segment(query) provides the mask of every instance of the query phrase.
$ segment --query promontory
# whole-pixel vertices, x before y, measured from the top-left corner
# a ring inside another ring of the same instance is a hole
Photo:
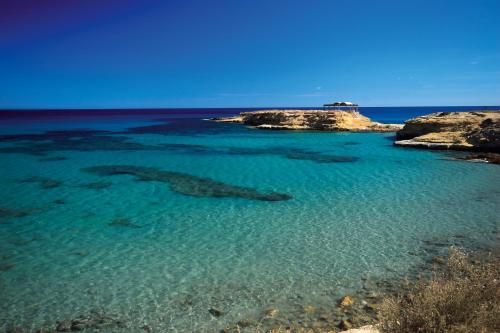
[[[354,110],[297,110],[291,109],[287,110],[279,109],[274,110],[265,110],[245,112],[240,113],[238,116],[221,118],[212,118],[211,120],[219,122],[234,122],[261,129],[300,130],[335,131],[366,132],[394,132],[401,129],[403,125],[397,124],[385,124],[376,122]]]
[[[500,152],[500,111],[471,111],[469,112],[439,112],[417,117],[406,121],[403,129],[397,132],[396,136],[397,140],[395,144],[399,146],[407,146],[424,148],[439,149],[465,150],[489,152]]]

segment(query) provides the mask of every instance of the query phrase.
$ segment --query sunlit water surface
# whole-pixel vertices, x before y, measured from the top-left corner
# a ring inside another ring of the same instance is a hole
[[[391,134],[284,132],[253,130],[234,124],[219,124],[202,120],[209,114],[181,114],[6,119],[0,126],[1,134],[39,133],[34,137],[3,136],[0,142],[0,265],[0,329],[16,324],[32,329],[98,310],[113,314],[126,322],[126,327],[109,329],[138,332],[145,323],[155,330],[178,332],[215,332],[242,319],[258,319],[266,308],[278,308],[283,316],[293,318],[305,304],[327,309],[345,294],[356,294],[367,281],[403,277],[411,267],[423,262],[422,244],[431,239],[459,239],[470,247],[496,242],[499,228],[500,169],[497,165],[450,161],[447,153],[393,147]],[[81,170],[88,167],[115,165],[155,168],[150,180],[135,175],[101,175]],[[203,192],[203,182],[212,179],[223,193],[236,187],[244,194],[226,197]],[[50,130],[70,130],[91,129],[110,131],[99,134],[82,131],[85,136],[46,134]],[[268,201],[255,196],[255,192],[264,195],[272,193],[287,194],[290,200]],[[156,179],[158,171],[177,172],[167,182]],[[207,311],[213,307],[224,310],[224,315],[216,318]]]

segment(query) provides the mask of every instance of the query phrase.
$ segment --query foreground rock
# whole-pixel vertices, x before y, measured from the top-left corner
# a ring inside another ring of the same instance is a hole
[[[266,129],[297,130],[345,131],[360,132],[393,132],[401,129],[403,125],[395,124],[384,124],[375,122],[355,111],[325,110],[263,110],[259,111],[244,112],[235,117],[217,118],[210,119],[219,122],[230,122],[243,124],[257,128]]]
[[[406,121],[404,127],[396,134],[397,140],[394,145],[434,149],[441,149],[464,150],[491,152],[500,152],[500,111],[475,111],[471,112],[440,112],[414,118]]]
[[[475,162],[486,162],[496,164],[500,164],[500,153],[483,153],[479,152],[481,153],[473,153],[462,156],[456,156],[451,158],[451,159],[458,160],[463,160]]]
[[[346,331],[340,332],[343,333],[380,333],[380,331],[373,326],[371,325],[367,325],[369,326],[365,326],[355,329],[350,329]]]

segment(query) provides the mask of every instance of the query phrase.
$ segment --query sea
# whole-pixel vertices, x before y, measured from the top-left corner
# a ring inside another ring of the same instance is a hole
[[[2,110],[0,118],[0,332],[33,332],[73,320],[73,329],[106,332],[258,332],[267,328],[300,325],[334,326],[347,315],[334,310],[340,298],[350,294],[360,306],[381,295],[397,281],[416,277],[437,255],[445,255],[451,246],[472,250],[494,248],[500,241],[500,166],[453,159],[460,153],[394,147],[394,133],[347,133],[258,130],[235,124],[206,121],[210,117],[225,116],[254,109],[136,109],[132,110]],[[432,112],[486,109],[478,107],[361,107],[360,112],[378,122],[397,123]],[[82,318],[93,323],[75,327]]]

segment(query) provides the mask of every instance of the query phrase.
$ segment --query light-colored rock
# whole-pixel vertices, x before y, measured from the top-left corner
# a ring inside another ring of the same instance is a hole
[[[313,313],[317,310],[316,309],[313,305],[306,305],[305,307],[304,305],[304,309],[303,307],[305,313]]]
[[[236,116],[234,117],[223,117],[207,119],[205,120],[210,120],[218,122],[227,123],[241,123],[243,119],[242,118],[241,116]]]
[[[278,309],[274,308],[269,308],[264,311],[264,315],[267,317],[276,317],[278,315],[279,311]]]
[[[339,303],[341,307],[345,307],[353,305],[355,301],[354,300],[351,296],[345,295],[347,296],[342,297],[342,298]]]
[[[414,118],[406,121],[404,127],[396,133],[397,140],[394,145],[422,148],[437,149],[469,150],[488,151],[500,151],[500,111],[473,111],[469,112],[440,112]]]
[[[370,119],[355,111],[333,110],[262,110],[258,111],[244,112],[235,117],[221,118],[213,118],[212,121],[223,122],[231,122],[240,123],[260,129],[285,130],[308,130],[331,131],[373,132],[394,132],[401,129],[403,125],[397,124],[385,124],[374,122]]]
[[[342,333],[380,333],[380,331],[373,326],[372,325],[369,325],[354,329],[348,329],[350,330],[339,332]]]

